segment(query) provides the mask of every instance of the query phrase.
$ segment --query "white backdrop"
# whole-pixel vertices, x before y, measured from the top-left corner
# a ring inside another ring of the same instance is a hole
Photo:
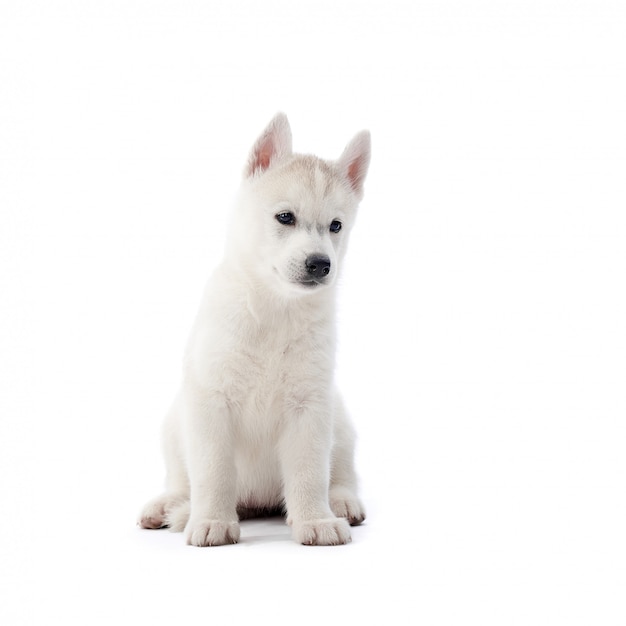
[[[16,1],[0,3],[0,512],[0,623],[7,624],[243,623],[251,618],[301,623],[466,624],[624,624],[626,576],[626,390],[626,7],[608,1],[356,1]],[[338,376],[360,434],[358,461],[369,518],[346,547],[313,549],[294,545],[281,522],[245,522],[239,546],[203,550],[186,547],[181,535],[134,528],[139,506],[161,488],[163,473],[158,446],[159,423],[178,385],[182,351],[204,282],[221,252],[227,212],[251,143],[278,109],[290,115],[296,150],[334,158],[361,127],[372,130],[373,159],[342,285]]]

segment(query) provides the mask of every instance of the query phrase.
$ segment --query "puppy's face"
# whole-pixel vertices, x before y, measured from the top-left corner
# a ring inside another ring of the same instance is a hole
[[[343,181],[337,176],[331,165],[313,157],[298,157],[285,165],[267,173],[255,186],[255,195],[258,202],[256,220],[261,219],[257,240],[259,244],[256,269],[282,293],[295,296],[319,291],[334,284],[345,250],[355,211],[355,200]]]
[[[245,168],[241,197],[231,232],[231,249],[236,264],[243,265],[251,276],[287,296],[295,296],[323,291],[335,282],[359,201],[363,195],[363,184],[370,160],[370,137],[367,131],[359,132],[346,147],[338,160],[330,162],[311,156],[293,154],[291,147],[291,131],[286,116],[278,113],[254,144]]]

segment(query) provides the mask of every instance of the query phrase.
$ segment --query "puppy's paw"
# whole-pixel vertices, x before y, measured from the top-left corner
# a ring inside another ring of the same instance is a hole
[[[167,497],[160,496],[152,500],[145,505],[138,520],[138,524],[141,528],[148,529],[159,529],[167,526],[166,514]]]
[[[361,502],[351,491],[346,488],[341,487],[331,488],[329,496],[329,501],[332,512],[338,517],[346,519],[351,526],[359,525],[365,520],[365,511]]]
[[[351,537],[348,523],[345,519],[333,518],[326,518],[299,522],[293,521],[292,524],[294,539],[298,542],[305,545],[338,545],[345,544],[351,541]]]
[[[204,520],[196,521],[190,520],[186,528],[187,544],[200,547],[225,545],[237,543],[240,536],[240,527],[237,521],[232,522],[219,520]]]
[[[148,529],[157,529],[167,527],[172,525],[171,518],[171,512],[181,507],[188,507],[188,497],[184,494],[174,493],[168,492],[157,497],[147,503],[144,507],[138,520],[138,524],[141,528]]]

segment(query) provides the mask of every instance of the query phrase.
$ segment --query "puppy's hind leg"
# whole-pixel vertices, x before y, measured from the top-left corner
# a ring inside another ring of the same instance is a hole
[[[166,488],[164,493],[149,501],[143,508],[138,521],[140,528],[153,529],[168,527],[175,531],[182,531],[188,517],[189,483],[181,445],[180,420],[180,397],[177,398],[165,419],[162,435],[162,446],[166,467]]]
[[[331,509],[337,517],[345,518],[353,526],[362,523],[365,518],[365,511],[363,505],[357,495],[358,481],[354,466],[354,454],[355,432],[345,412],[341,399],[337,398],[335,407],[334,438],[334,443],[331,455],[331,471],[329,491],[329,501]]]

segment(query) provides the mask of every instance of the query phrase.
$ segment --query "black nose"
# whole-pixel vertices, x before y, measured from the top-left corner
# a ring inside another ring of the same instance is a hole
[[[329,273],[331,264],[329,258],[325,256],[311,255],[306,259],[305,264],[309,275],[316,279],[324,279]]]

